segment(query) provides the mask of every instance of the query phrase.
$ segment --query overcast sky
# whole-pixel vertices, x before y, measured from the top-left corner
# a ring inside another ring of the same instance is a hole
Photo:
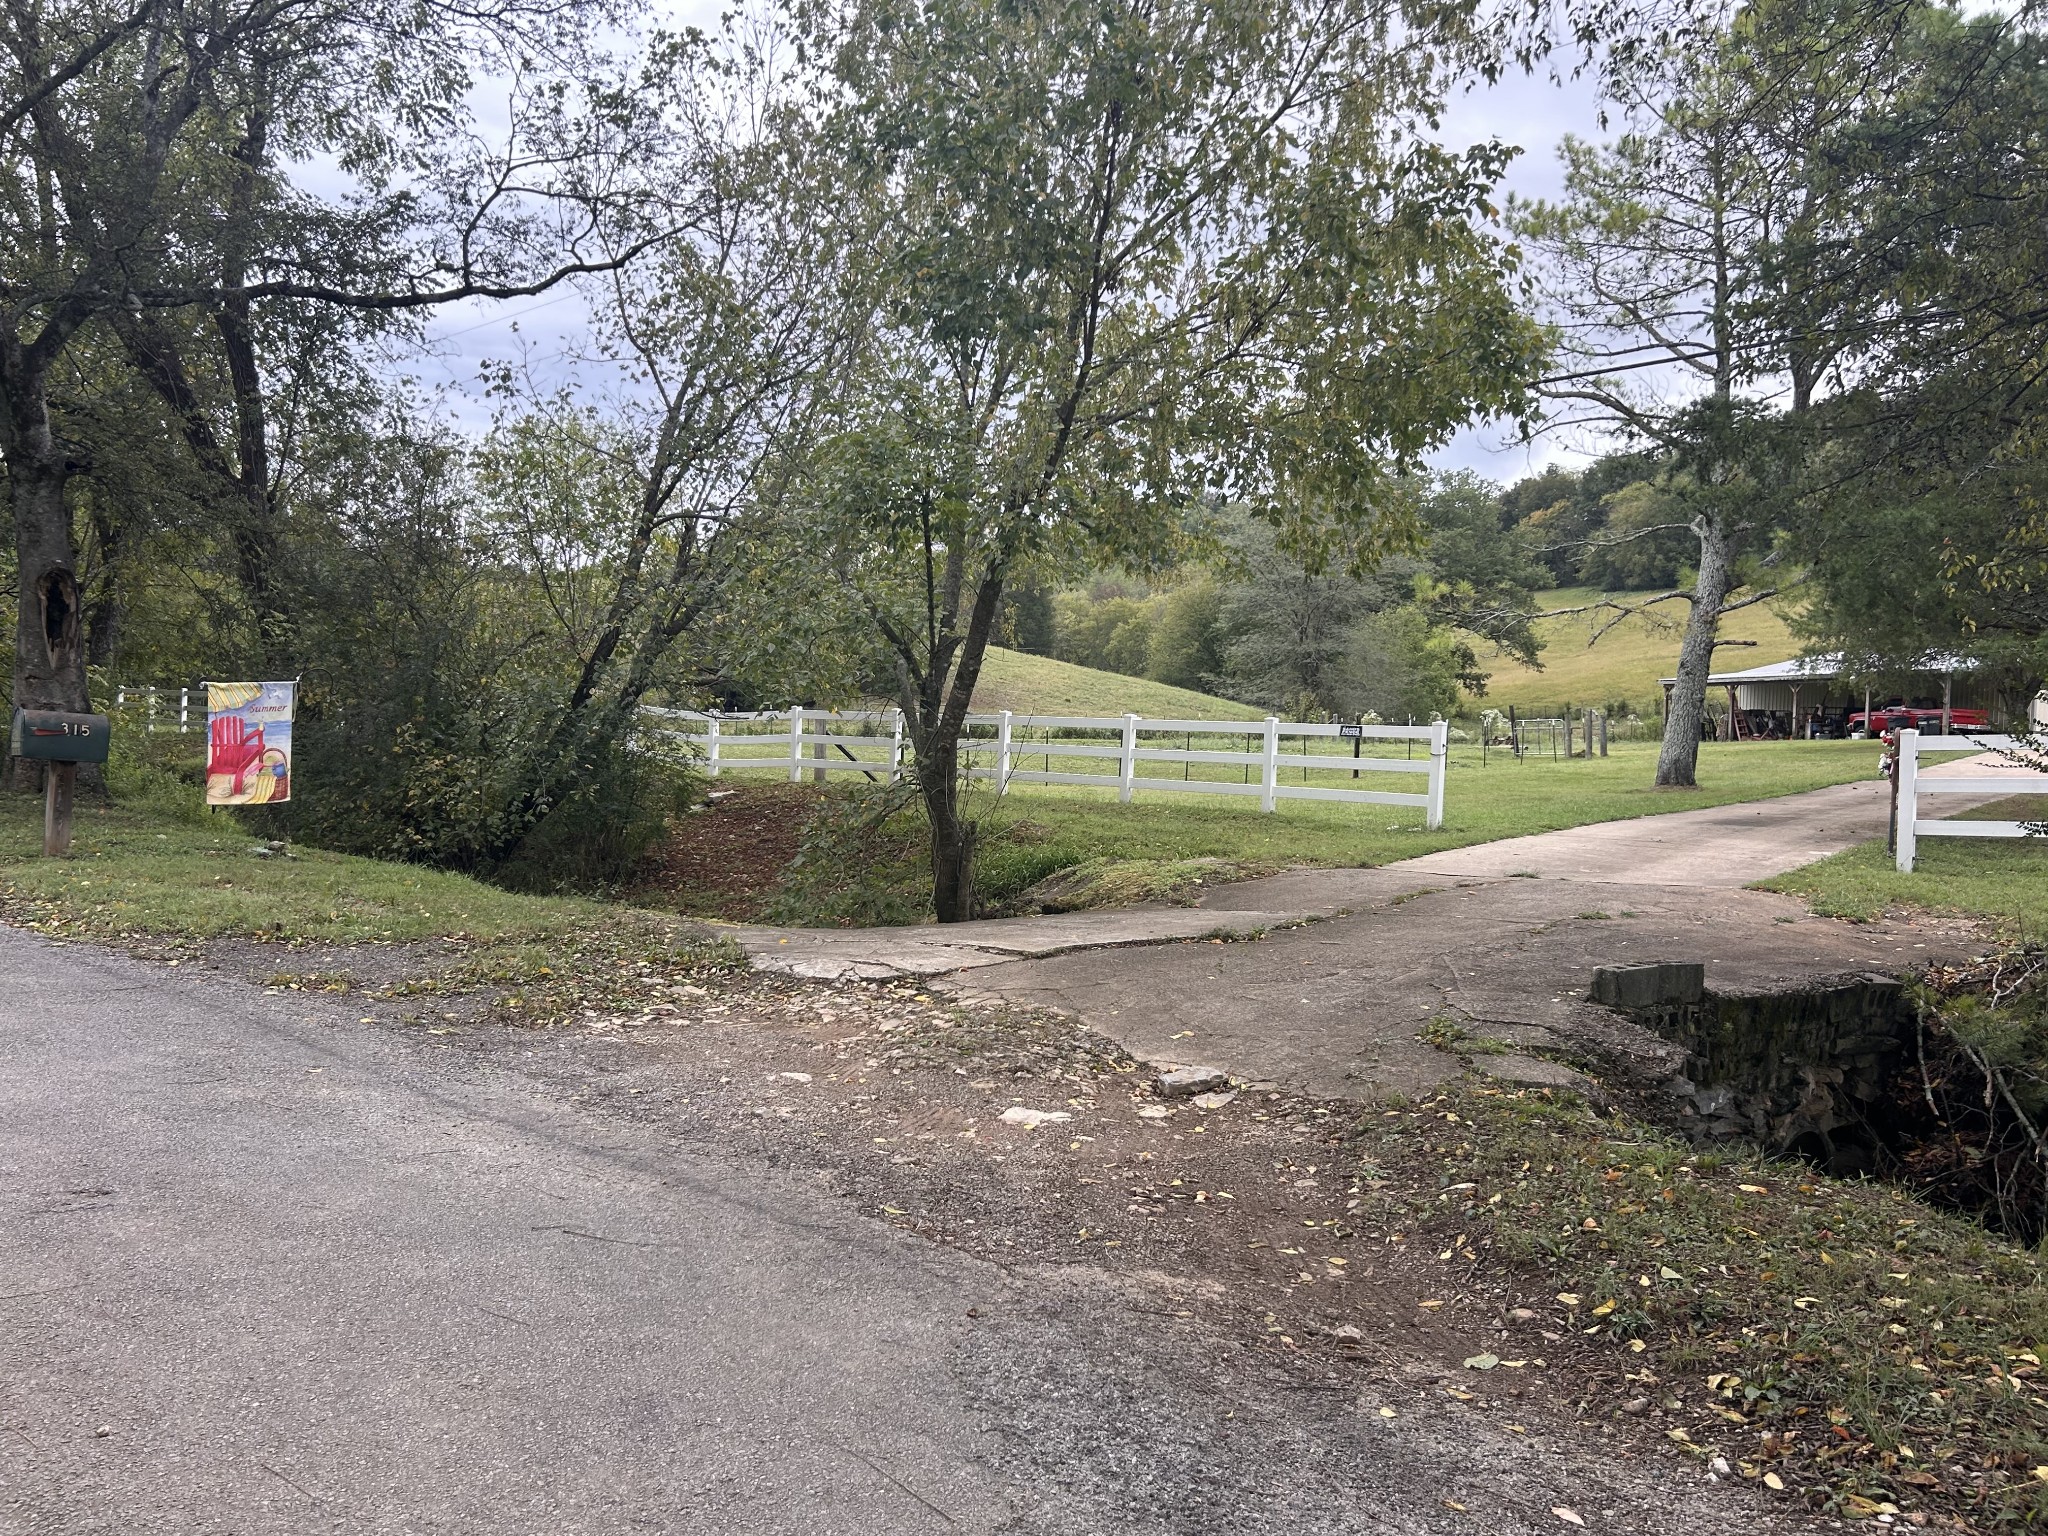
[[[1522,149],[1505,175],[1504,189],[1527,199],[1556,198],[1563,189],[1558,147],[1566,135],[1602,139],[1595,86],[1590,79],[1557,83],[1541,76],[1514,75],[1491,87],[1476,88],[1452,102],[1443,127],[1446,140],[1459,148],[1494,137]],[[1465,429],[1433,459],[1439,469],[1468,469],[1508,483],[1554,462],[1583,463],[1598,446],[1558,434],[1547,434],[1524,446],[1506,424],[1490,423]]]
[[[566,289],[552,295],[506,303],[450,307],[430,323],[431,354],[407,360],[406,370],[439,395],[455,420],[474,428],[486,426],[489,416],[476,385],[483,362],[526,356],[540,375],[581,373],[571,360],[581,325],[582,301],[576,292]],[[1556,148],[1566,134],[1600,137],[1594,86],[1590,81],[1554,82],[1544,76],[1517,76],[1458,95],[1450,104],[1442,130],[1446,142],[1460,148],[1495,136],[1523,151],[1510,165],[1503,189],[1527,198],[1554,196],[1562,189]],[[1583,463],[1590,445],[1549,435],[1523,446],[1505,424],[1493,423],[1466,428],[1432,460],[1440,469],[1466,468],[1507,483],[1554,462]],[[715,7],[685,0],[670,13],[675,24],[716,25]]]

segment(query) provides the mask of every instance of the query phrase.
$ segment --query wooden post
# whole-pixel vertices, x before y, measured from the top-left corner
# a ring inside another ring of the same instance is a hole
[[[716,715],[710,715],[707,721],[707,748],[708,776],[715,779],[719,776],[721,767],[720,754],[721,743],[720,722]]]
[[[893,721],[890,763],[890,778],[892,782],[900,779],[902,773],[903,755],[903,735],[904,719],[901,709],[893,710]]]
[[[1952,673],[1944,673],[1942,721],[1942,736],[1952,735]]]
[[[1013,719],[1012,712],[1006,709],[999,713],[996,772],[996,788],[999,795],[1006,793],[1012,771],[1012,739]]]
[[[1119,803],[1130,803],[1133,797],[1136,768],[1137,733],[1140,717],[1132,713],[1126,713],[1124,721],[1119,760]]]
[[[67,854],[71,843],[76,764],[72,762],[51,762],[45,768],[45,820],[43,853],[47,858]]]
[[[804,721],[804,711],[800,705],[790,709],[789,783],[800,783],[802,776],[802,741]]]

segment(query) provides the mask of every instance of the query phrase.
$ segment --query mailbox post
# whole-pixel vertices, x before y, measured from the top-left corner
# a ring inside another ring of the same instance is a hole
[[[66,854],[70,844],[76,769],[79,762],[104,763],[108,760],[111,735],[110,720],[102,715],[27,710],[17,707],[13,714],[9,750],[14,757],[45,762],[45,857]]]

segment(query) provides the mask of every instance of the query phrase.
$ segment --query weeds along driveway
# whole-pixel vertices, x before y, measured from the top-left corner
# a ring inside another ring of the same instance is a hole
[[[1223,1145],[1118,1104],[1127,1069],[1066,1027],[992,1031],[982,1060],[1005,1084],[947,1067],[948,1031],[968,1027],[910,991],[740,979],[730,994],[678,982],[678,1005],[551,1030],[401,1025],[396,1006],[263,991],[188,962],[180,970],[2,932],[0,954],[0,1528],[38,1533],[595,1532],[1452,1532],[1589,1528],[1654,1533],[1773,1528],[1755,1494],[1613,1439],[1530,1378],[1476,1392],[1442,1387],[1458,1355],[1510,1328],[1500,1297],[1450,1294],[1343,1226],[1345,1176],[1328,1169],[1326,1110],[1279,1101],[1240,1115],[1230,1178],[1246,1197],[1173,1205],[1180,1155]],[[988,1112],[1019,1093],[1092,1122],[1087,1143],[1020,1130]],[[1141,1263],[1073,1238],[1067,1195],[1094,1191]],[[1372,1364],[1341,1360],[1345,1316],[1369,1326]],[[911,1072],[923,1038],[942,1056]],[[1243,1323],[1269,1295],[1266,1330]]]

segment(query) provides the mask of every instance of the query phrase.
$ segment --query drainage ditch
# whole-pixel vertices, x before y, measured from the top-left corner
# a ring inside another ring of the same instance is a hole
[[[1833,1175],[1885,1177],[1940,1206],[1974,1215],[1993,1228],[2032,1243],[2048,1230],[2048,1116],[2029,1112],[2029,1100],[2048,1091],[2041,1077],[2019,1064],[2041,1059],[2032,1045],[2010,1045],[2019,1014],[2001,1014],[1990,1032],[1969,1023],[1986,1017],[1984,976],[1954,972],[1919,994],[1901,978],[1875,973],[1840,976],[1792,990],[1723,994],[1706,989],[1702,965],[1666,964],[1596,970],[1592,997],[1685,1050],[1684,1066],[1652,1098],[1667,1123],[1700,1143],[1742,1142],[1813,1163]],[[2003,1057],[1986,1042],[1994,1037],[2008,1041]]]

